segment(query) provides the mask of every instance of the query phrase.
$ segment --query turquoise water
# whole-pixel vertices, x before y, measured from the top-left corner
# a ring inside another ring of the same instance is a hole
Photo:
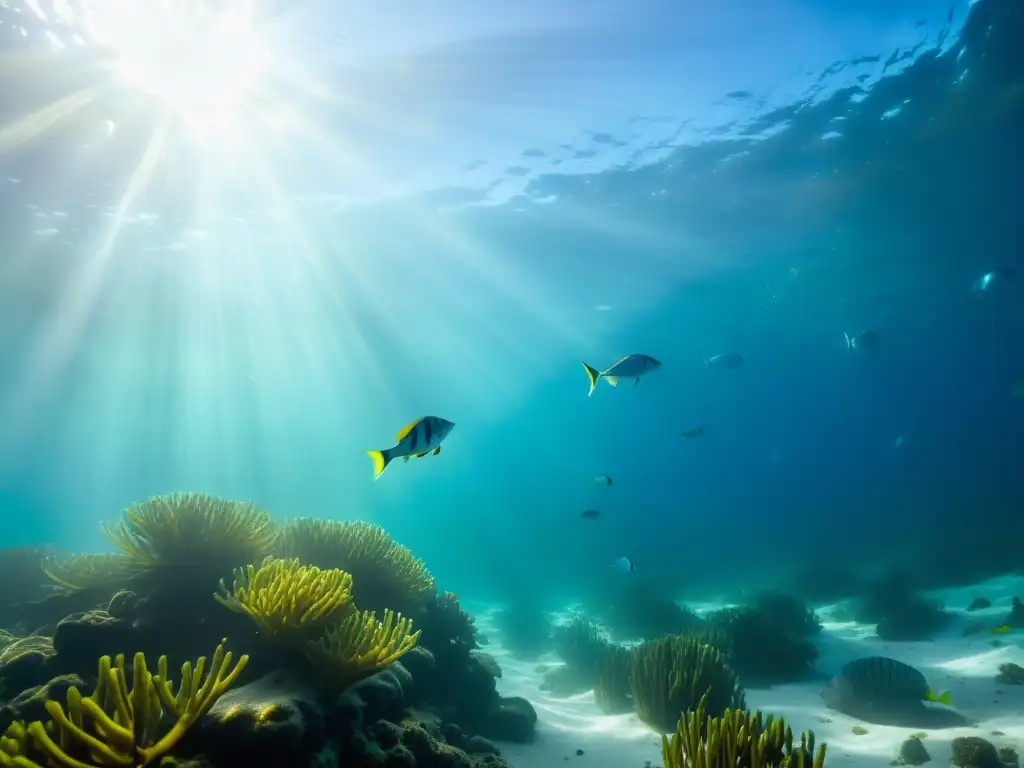
[[[563,604],[622,580],[611,564],[627,555],[638,579],[678,595],[756,588],[815,565],[916,567],[931,587],[1018,567],[1024,481],[1024,402],[1011,394],[1024,373],[1024,312],[1019,209],[1022,110],[1021,11],[1014,0],[837,4],[802,1],[756,10],[739,1],[683,10],[668,2],[421,6],[409,3],[338,8],[318,3],[255,10],[256,45],[236,24],[205,41],[151,15],[95,6],[8,3],[0,9],[3,60],[0,112],[0,204],[4,225],[0,302],[0,539],[6,545],[48,544],[75,551],[107,550],[97,524],[150,495],[192,490],[256,502],[280,518],[307,516],[375,521],[426,561],[440,584],[472,599]],[[389,448],[399,427],[428,414],[457,424],[440,455],[392,465],[376,482],[364,450]],[[601,369],[629,353],[651,354],[664,365],[633,388],[600,384],[590,398],[581,359]],[[745,359],[736,371],[707,367],[704,358],[734,350]],[[843,334],[878,333],[877,349],[848,349]],[[980,276],[997,269],[1017,272],[976,291]]]

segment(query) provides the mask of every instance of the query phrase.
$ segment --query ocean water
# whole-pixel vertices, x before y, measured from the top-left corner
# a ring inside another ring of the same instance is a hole
[[[813,580],[807,572],[910,573],[920,589],[955,587],[1024,570],[1024,266],[1024,9],[1019,0],[747,3],[609,2],[431,3],[139,3],[0,0],[0,546],[113,552],[99,527],[136,501],[171,492],[198,492],[257,503],[279,520],[304,517],[375,522],[426,562],[440,587],[481,610],[522,605],[553,611],[601,601],[630,583],[674,599],[718,601]],[[393,464],[376,481],[365,450],[392,448],[398,428],[428,414],[456,423],[440,454]],[[589,387],[582,360],[602,371],[623,355],[644,353],[663,364],[635,385]],[[728,371],[705,361],[730,351],[744,364]],[[845,335],[876,333],[877,347],[851,348]]]

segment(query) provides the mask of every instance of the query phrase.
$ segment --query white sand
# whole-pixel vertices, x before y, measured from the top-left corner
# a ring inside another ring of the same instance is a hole
[[[919,668],[935,691],[950,689],[954,706],[978,725],[972,727],[928,730],[924,743],[936,767],[948,764],[952,738],[977,734],[999,747],[1012,746],[1024,754],[1024,686],[997,685],[994,680],[999,664],[1013,662],[1024,666],[1024,630],[997,636],[986,631],[969,637],[960,636],[967,621],[981,619],[994,628],[1009,611],[1010,595],[1024,595],[1024,580],[1005,578],[973,587],[936,593],[949,610],[961,612],[974,596],[985,595],[995,607],[972,613],[958,613],[957,625],[943,638],[930,642],[897,643],[878,640],[871,626],[828,621],[829,610],[820,611],[825,629],[816,641],[821,653],[816,668],[831,675],[851,659],[872,655],[889,656]],[[504,672],[498,688],[503,695],[523,696],[535,706],[539,717],[537,741],[530,745],[501,744],[502,754],[514,768],[554,768],[565,764],[609,768],[642,768],[648,760],[652,766],[661,766],[660,737],[647,729],[634,714],[607,716],[596,706],[591,692],[563,699],[539,689],[543,677],[535,671],[538,664],[558,664],[553,654],[530,660],[517,659],[502,647],[500,633],[494,628],[493,613],[477,613],[477,625],[491,642],[481,650],[494,656]],[[865,723],[826,708],[819,697],[823,681],[747,691],[747,707],[784,716],[795,731],[813,729],[818,742],[828,743],[827,768],[876,768],[887,765],[897,755],[902,741],[923,729],[889,727]],[[869,731],[860,737],[851,731],[856,724]],[[990,642],[997,637],[1007,645],[994,649]]]

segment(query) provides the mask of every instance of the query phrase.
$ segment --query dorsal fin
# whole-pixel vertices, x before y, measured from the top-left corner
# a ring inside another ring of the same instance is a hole
[[[399,442],[407,436],[423,419],[422,417],[413,421],[398,431],[395,437],[396,442]]]

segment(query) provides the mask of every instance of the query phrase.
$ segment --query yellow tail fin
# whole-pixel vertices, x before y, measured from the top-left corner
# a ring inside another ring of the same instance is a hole
[[[589,379],[590,385],[588,396],[592,395],[598,380],[601,375],[599,371],[582,361],[582,364],[585,369]]]
[[[366,452],[372,460],[374,465],[374,477],[375,481],[384,471],[391,460],[391,456],[386,454],[384,451],[368,450]]]
[[[926,693],[926,699],[930,701],[940,703],[951,707],[951,696],[948,690],[944,691],[939,694],[935,694],[935,692],[929,689]]]

